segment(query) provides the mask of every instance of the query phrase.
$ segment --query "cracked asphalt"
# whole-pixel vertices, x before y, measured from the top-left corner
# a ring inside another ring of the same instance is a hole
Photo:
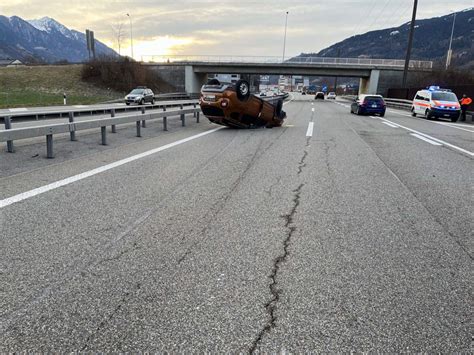
[[[389,127],[376,118],[350,115],[344,102],[317,102],[298,96],[284,107],[289,116],[283,128],[244,130],[224,129],[30,198],[0,209],[0,310],[0,352],[38,351],[59,352],[208,352],[212,353],[395,352],[471,352],[472,290],[472,157],[443,145],[438,147],[416,138],[401,128]],[[109,135],[109,146],[99,146],[99,132],[86,132],[78,136],[79,142],[68,142],[67,136],[55,138],[56,160],[43,159],[44,143],[32,140],[18,145],[16,154],[0,153],[0,200],[216,128],[203,118],[198,125],[189,117],[186,128],[171,120],[168,133],[160,131],[161,122],[151,122],[142,130],[143,138],[134,138],[132,126],[119,127],[117,135]],[[390,111],[386,119],[473,151],[472,132],[412,118]],[[314,122],[313,136],[306,136],[309,121]]]

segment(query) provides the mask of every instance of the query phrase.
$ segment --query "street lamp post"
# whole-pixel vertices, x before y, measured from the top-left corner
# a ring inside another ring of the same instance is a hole
[[[451,62],[452,54],[452,44],[454,31],[456,18],[456,12],[454,12],[452,28],[450,40],[449,47],[447,55],[446,66],[446,71],[449,67]]]
[[[132,60],[134,58],[133,43],[133,32],[132,23],[132,19],[129,13],[126,13],[127,17],[129,17],[130,23],[130,32],[131,48],[131,56]]]
[[[284,62],[285,58],[286,41],[287,29],[288,16],[289,12],[287,10],[286,14],[285,25],[284,37],[283,50],[282,62]]]

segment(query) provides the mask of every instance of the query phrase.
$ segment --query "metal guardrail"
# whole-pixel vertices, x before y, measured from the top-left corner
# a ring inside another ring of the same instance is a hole
[[[179,63],[188,62],[223,63],[245,63],[268,64],[326,64],[349,65],[367,65],[372,66],[376,65],[394,67],[404,67],[405,61],[400,59],[383,59],[361,58],[341,58],[319,57],[294,57],[286,59],[275,56],[213,56],[191,55],[179,55],[175,56],[155,55],[146,55],[142,57],[142,62],[159,63]],[[410,68],[428,69],[432,69],[433,65],[433,61],[425,61],[411,60],[409,64]]]
[[[185,108],[182,104],[178,110],[167,110],[165,106],[161,112],[146,113],[143,106],[140,114],[132,114],[115,117],[115,111],[111,111],[111,118],[106,118],[74,122],[74,116],[70,117],[70,122],[41,126],[21,128],[12,128],[9,116],[5,120],[5,130],[0,131],[0,142],[7,142],[7,152],[14,153],[14,141],[19,140],[37,137],[46,136],[46,144],[47,158],[54,158],[53,147],[53,135],[57,134],[70,133],[70,141],[75,141],[76,137],[75,133],[78,131],[99,128],[101,129],[101,145],[107,145],[107,127],[111,126],[111,133],[116,133],[116,125],[136,122],[136,136],[141,138],[141,127],[145,128],[147,120],[162,118],[164,131],[168,131],[168,117],[176,116],[180,116],[181,126],[185,127],[185,115],[193,113],[197,123],[199,123],[201,110],[195,102],[191,108]]]
[[[80,105],[63,107],[59,106],[51,110],[43,110],[37,109],[35,112],[34,107],[32,110],[15,112],[0,112],[0,119],[5,117],[16,118],[22,118],[33,117],[38,120],[41,117],[53,116],[58,117],[69,116],[72,112],[74,116],[89,112],[90,115],[111,113],[112,109],[116,112],[127,111],[140,111],[143,107],[147,110],[161,108],[164,106],[173,107],[171,106],[190,105],[198,103],[198,100],[174,100],[167,102],[161,102],[153,104],[139,105],[126,105],[118,107],[117,106],[111,107],[106,104],[102,105],[92,105],[83,107]]]

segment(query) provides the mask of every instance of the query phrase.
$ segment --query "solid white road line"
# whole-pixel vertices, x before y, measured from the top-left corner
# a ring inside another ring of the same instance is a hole
[[[389,110],[388,112],[396,114],[402,116],[411,118],[415,118],[423,121],[450,127],[453,128],[462,130],[474,133],[474,130],[469,130],[470,126],[459,124],[447,122],[443,122],[429,121],[423,118],[415,117],[414,117],[410,115],[398,112],[393,110]],[[466,128],[459,127],[457,126],[463,126]]]
[[[474,133],[474,130],[461,127],[458,126],[460,125],[454,125],[453,123],[441,122],[434,122],[445,126],[449,126],[449,127],[458,129],[469,132]]]
[[[313,112],[315,112],[315,108],[313,106],[312,111]]]
[[[157,153],[179,145],[202,137],[215,132],[225,127],[219,127],[214,129],[213,129],[176,141],[154,149],[126,158],[73,176],[34,189],[23,193],[18,194],[0,201],[0,209],[10,205],[47,192],[70,184],[98,174],[112,169]]]
[[[383,121],[386,122],[397,125],[399,127],[422,136],[429,139],[451,148],[459,151],[472,157],[474,156],[474,152],[471,152],[467,150],[449,143],[437,138],[433,137],[429,135],[410,128],[401,125],[381,117],[373,116],[370,117],[377,118],[378,118]]]
[[[21,112],[28,111],[28,109],[26,108],[13,108],[8,110],[11,112]]]
[[[306,137],[312,137],[313,134],[314,122],[309,122],[308,127],[306,134]]]
[[[425,137],[415,133],[411,133],[409,134],[417,138],[427,142],[433,145],[437,146],[441,146],[442,144],[439,143],[429,139]]]
[[[381,122],[384,124],[389,126],[393,128],[398,128],[398,126],[387,122]]]

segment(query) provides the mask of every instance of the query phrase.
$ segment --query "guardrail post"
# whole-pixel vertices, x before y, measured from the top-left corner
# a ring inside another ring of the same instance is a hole
[[[47,136],[46,134],[46,140],[47,154],[47,158],[50,159],[54,158],[53,147],[53,136],[52,134],[48,134]]]
[[[5,129],[7,130],[11,129],[11,117],[7,116],[9,117],[4,117],[4,119]],[[7,152],[12,153],[14,152],[14,147],[13,142],[12,140],[8,140],[7,143]]]
[[[136,121],[136,135],[137,137],[141,137],[141,123],[140,121]]]
[[[199,109],[196,113],[196,122],[199,123],[200,121],[200,113]]]
[[[70,140],[72,141],[76,141],[76,139],[75,130],[71,130],[70,133]],[[68,113],[69,119],[69,123],[74,123],[74,112],[70,112]]]
[[[103,145],[107,145],[107,137],[106,126],[102,126],[101,129],[101,144]]]
[[[116,133],[116,125],[114,124],[112,125],[111,126],[111,131],[112,133]],[[110,113],[112,118],[115,117],[115,109],[111,109],[111,112]]]
[[[196,104],[194,102],[193,106],[195,110],[196,108]],[[196,117],[196,111],[194,111],[193,116],[194,117]]]
[[[185,114],[181,114],[180,116],[182,125],[183,128],[185,125]],[[184,108],[183,104],[181,104],[180,107],[181,110],[185,109]]]
[[[168,131],[167,124],[167,118],[165,115],[163,118],[163,129],[164,131]],[[163,106],[163,112],[166,112],[167,111],[166,106]]]
[[[145,128],[146,128],[146,120],[142,120],[142,127]],[[141,113],[144,114],[145,114],[145,107],[141,107]]]

